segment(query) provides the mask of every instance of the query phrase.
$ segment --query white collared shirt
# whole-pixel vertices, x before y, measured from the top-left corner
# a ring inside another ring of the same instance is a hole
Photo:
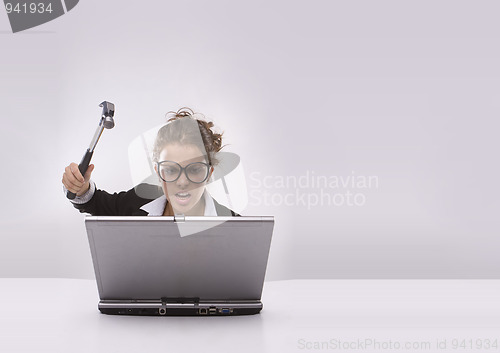
[[[162,196],[142,206],[140,209],[148,213],[148,216],[162,216],[164,212],[167,201],[166,195],[162,195]],[[205,201],[205,207],[204,216],[217,216],[217,214],[214,201],[205,189],[203,196]]]

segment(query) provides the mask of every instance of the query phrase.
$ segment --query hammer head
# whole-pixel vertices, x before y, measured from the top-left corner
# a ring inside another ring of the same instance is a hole
[[[115,124],[114,121],[113,117],[114,117],[115,108],[114,104],[106,101],[103,101],[99,106],[103,108],[102,114],[101,117],[101,123],[103,123],[104,128],[109,129],[113,128]]]

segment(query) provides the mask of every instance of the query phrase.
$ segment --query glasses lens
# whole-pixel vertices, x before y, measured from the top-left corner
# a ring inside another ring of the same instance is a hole
[[[195,163],[193,163],[187,166],[186,169],[186,173],[189,180],[195,183],[200,183],[206,180],[207,176],[208,176],[209,166],[203,163],[199,162]]]
[[[170,162],[161,162],[159,166],[159,173],[162,179],[167,182],[171,182],[176,180],[179,176],[181,171],[180,167],[176,163]]]

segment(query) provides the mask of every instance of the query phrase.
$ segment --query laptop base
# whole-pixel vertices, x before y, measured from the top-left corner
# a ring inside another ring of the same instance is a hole
[[[100,301],[98,308],[102,314],[115,315],[150,316],[225,316],[248,315],[259,314],[263,307],[261,302],[214,303],[157,303],[152,303],[105,301]]]

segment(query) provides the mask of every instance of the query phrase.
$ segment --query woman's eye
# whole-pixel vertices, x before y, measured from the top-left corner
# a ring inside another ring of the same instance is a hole
[[[168,167],[163,169],[163,172],[167,174],[177,174],[179,172],[178,168],[170,168]]]

